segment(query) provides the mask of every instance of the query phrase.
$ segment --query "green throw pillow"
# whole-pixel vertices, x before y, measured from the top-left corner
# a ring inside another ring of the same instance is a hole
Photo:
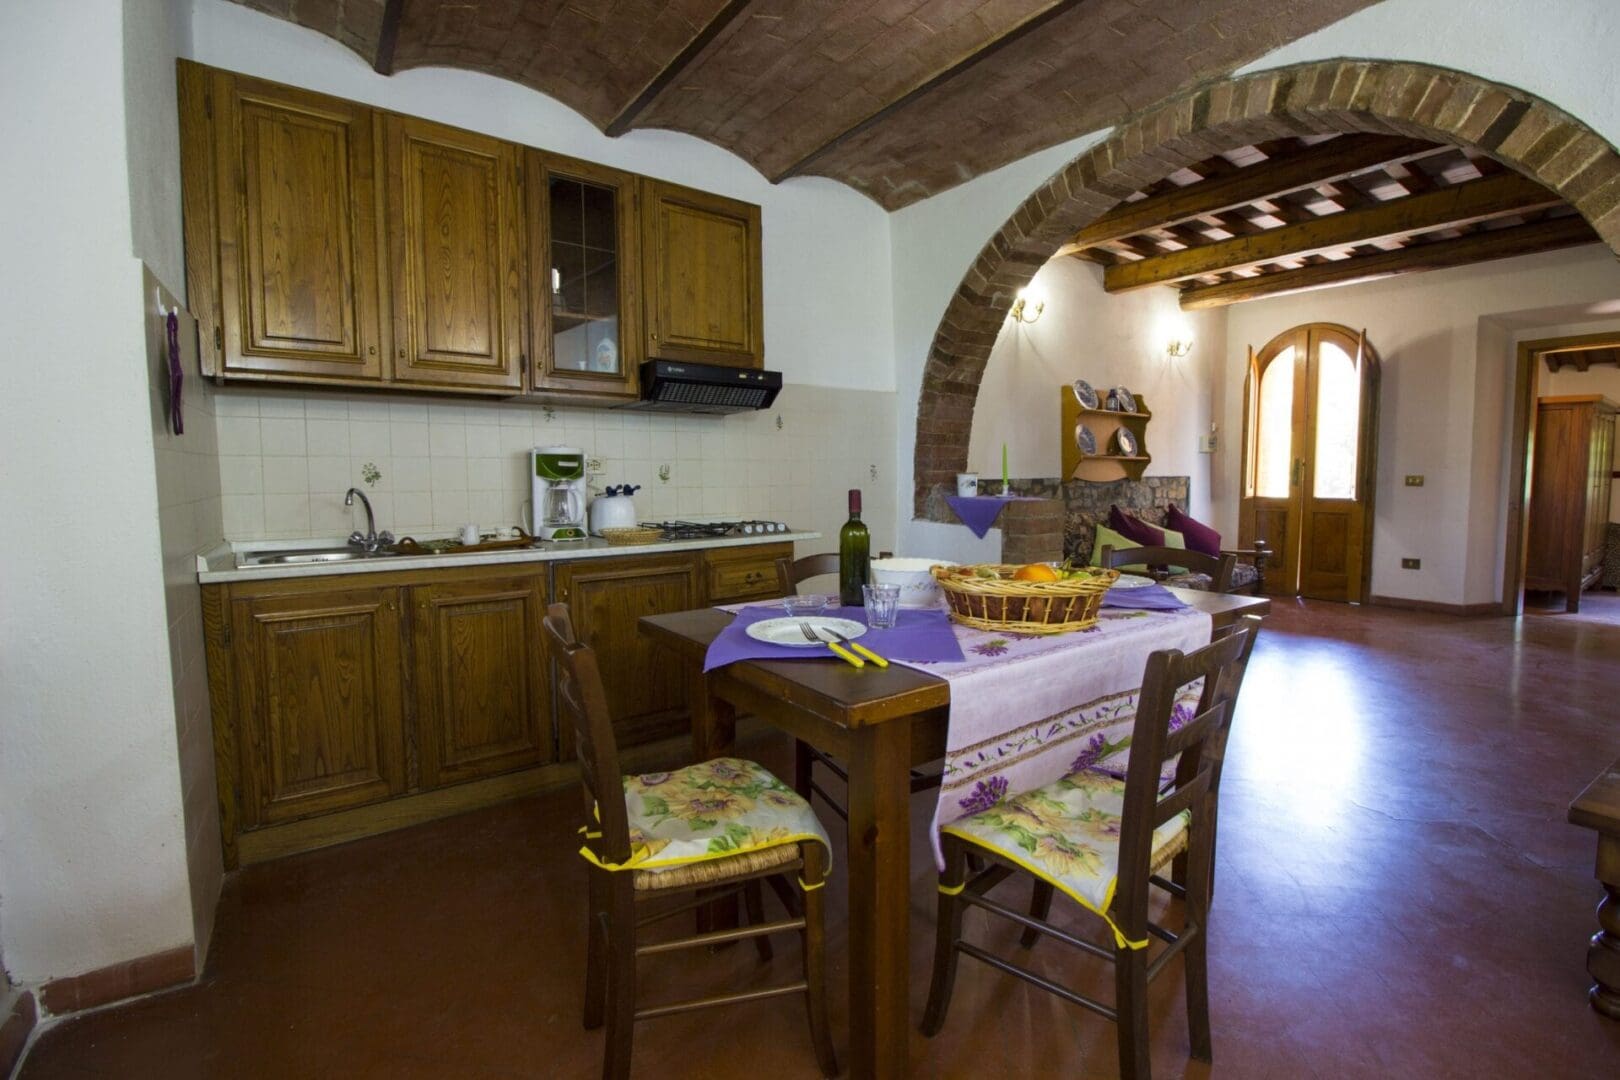
[[[1101,566],[1102,550],[1105,546],[1118,551],[1136,548],[1142,546],[1107,526],[1099,525],[1096,529],[1093,550],[1090,559],[1090,565]],[[1164,529],[1164,547],[1186,549],[1183,534],[1174,530]],[[1144,563],[1118,567],[1122,572],[1139,573],[1146,573],[1148,568]],[[1184,573],[1186,568],[1169,566],[1170,573]]]

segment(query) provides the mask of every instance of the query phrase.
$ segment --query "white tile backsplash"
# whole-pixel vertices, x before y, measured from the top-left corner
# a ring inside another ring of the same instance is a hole
[[[895,459],[894,394],[789,385],[770,411],[722,417],[632,413],[509,402],[436,403],[325,391],[295,393],[231,387],[218,391],[219,480],[226,533],[231,540],[335,535],[364,525],[363,511],[342,507],[342,493],[351,485],[369,493],[381,527],[399,534],[449,532],[470,521],[487,527],[528,523],[528,449],[538,445],[576,445],[603,463],[594,486],[635,482],[638,513],[645,521],[680,516],[769,517],[823,533],[822,550],[832,546],[844,517],[846,489],[860,486],[876,547],[893,546],[896,518],[892,464]],[[368,463],[382,474],[373,486],[361,479]],[[667,465],[668,481],[657,475]]]

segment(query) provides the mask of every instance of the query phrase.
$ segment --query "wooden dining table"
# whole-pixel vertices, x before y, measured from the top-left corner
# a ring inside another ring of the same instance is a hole
[[[854,667],[841,662],[747,660],[701,673],[707,648],[734,616],[715,607],[640,618],[640,631],[673,651],[690,669],[692,680],[692,738],[696,761],[732,754],[738,715],[753,716],[840,759],[848,768],[847,870],[849,967],[850,1073],[859,1079],[909,1076],[909,916],[911,767],[945,757],[950,694],[947,680],[902,665]],[[1171,589],[1185,603],[1210,614],[1215,632],[1246,615],[1266,615],[1271,605],[1267,598]]]

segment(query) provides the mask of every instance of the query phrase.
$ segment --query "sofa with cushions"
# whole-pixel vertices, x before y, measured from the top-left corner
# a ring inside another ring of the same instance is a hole
[[[1260,540],[1250,549],[1222,548],[1220,534],[1210,526],[1191,517],[1173,501],[1167,501],[1162,510],[1157,507],[1123,509],[1116,504],[1110,504],[1107,515],[1092,525],[1092,546],[1086,561],[1094,565],[1102,564],[1104,550],[1125,551],[1137,547],[1188,549],[1215,558],[1230,554],[1236,559],[1228,592],[1260,595],[1264,590],[1264,569],[1271,553]],[[1166,584],[1209,591],[1216,586],[1209,574],[1184,567],[1172,565],[1147,568],[1154,577]]]

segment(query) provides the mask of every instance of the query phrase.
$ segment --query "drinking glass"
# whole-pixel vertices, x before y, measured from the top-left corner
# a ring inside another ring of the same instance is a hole
[[[892,584],[871,584],[863,586],[865,618],[868,626],[877,629],[886,629],[896,626],[899,606],[900,586]]]

